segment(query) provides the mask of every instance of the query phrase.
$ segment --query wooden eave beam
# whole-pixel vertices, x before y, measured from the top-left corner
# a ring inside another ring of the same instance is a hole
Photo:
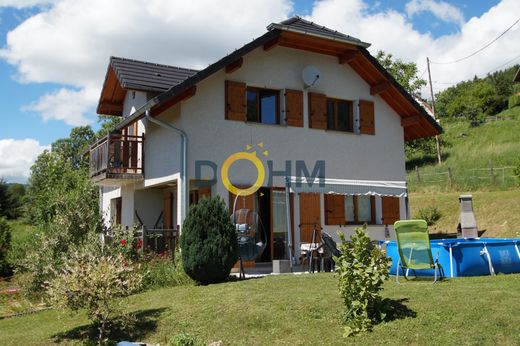
[[[391,84],[386,80],[383,81],[371,86],[370,89],[370,94],[373,95],[377,95],[388,90],[390,88]]]
[[[419,124],[420,122],[420,116],[418,115],[415,115],[407,117],[401,119],[401,126],[406,127],[407,127]]]
[[[338,56],[340,65],[341,64],[349,64],[356,59],[359,55],[360,54],[358,50],[350,50]]]
[[[278,45],[280,40],[280,37],[277,37],[273,39],[264,44],[263,47],[264,51],[268,51],[272,49]]]
[[[152,109],[151,114],[152,116],[156,116],[176,104],[182,101],[184,101],[192,97],[196,94],[196,85],[194,85],[180,93],[174,96],[169,100],[156,108]]]
[[[228,65],[226,66],[225,71],[228,74],[233,72],[237,70],[242,66],[243,62],[243,57],[241,57],[239,58]]]

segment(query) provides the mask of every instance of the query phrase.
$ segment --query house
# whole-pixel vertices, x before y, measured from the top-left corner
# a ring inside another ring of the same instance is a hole
[[[390,230],[395,220],[408,218],[404,145],[406,141],[433,136],[441,132],[440,126],[389,74],[367,50],[368,43],[297,17],[269,25],[265,34],[200,71],[111,57],[98,106],[98,113],[122,117],[116,130],[90,148],[90,174],[101,191],[100,206],[107,223],[117,223],[126,226],[141,224],[147,229],[165,229],[180,230],[189,206],[204,196],[221,196],[232,211],[236,200],[239,208],[244,207],[258,211],[267,235],[268,246],[262,257],[263,262],[288,256],[281,244],[294,243],[294,249],[312,240],[313,229],[320,227],[332,234],[339,230],[350,235],[356,225],[367,223],[370,237],[384,240],[386,225]],[[285,187],[290,186],[291,193],[286,200]],[[287,233],[287,217],[290,213],[290,229]]]

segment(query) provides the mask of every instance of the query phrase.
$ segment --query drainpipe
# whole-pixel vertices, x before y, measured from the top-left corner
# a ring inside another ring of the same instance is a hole
[[[189,182],[187,172],[187,147],[188,141],[187,134],[182,130],[168,123],[162,121],[155,118],[150,115],[150,111],[148,108],[145,112],[145,118],[149,121],[164,128],[171,130],[177,133],[181,138],[181,150],[180,157],[181,165],[180,169],[181,183],[181,191],[179,199],[178,197],[178,202],[181,203],[181,220],[178,220],[179,224],[182,224],[187,214],[188,196],[188,186]]]

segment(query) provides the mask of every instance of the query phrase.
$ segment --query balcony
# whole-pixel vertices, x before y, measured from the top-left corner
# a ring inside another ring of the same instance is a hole
[[[144,179],[144,154],[143,150],[144,136],[125,135],[112,133],[106,137],[101,139],[89,148],[89,158],[90,176],[94,183],[99,185],[114,186],[120,185],[131,180],[140,180]]]

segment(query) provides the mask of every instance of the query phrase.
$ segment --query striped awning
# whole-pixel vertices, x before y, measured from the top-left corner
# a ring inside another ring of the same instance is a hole
[[[290,186],[291,192],[309,192],[333,194],[356,195],[367,195],[386,196],[407,197],[406,181],[387,181],[365,180],[354,180],[323,178],[315,178],[309,179],[301,177],[291,177],[287,180]]]

